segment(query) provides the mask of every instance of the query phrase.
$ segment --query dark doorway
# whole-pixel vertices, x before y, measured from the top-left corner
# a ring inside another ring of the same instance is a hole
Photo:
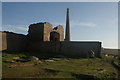
[[[51,32],[50,35],[50,41],[60,41],[60,34],[57,32]]]

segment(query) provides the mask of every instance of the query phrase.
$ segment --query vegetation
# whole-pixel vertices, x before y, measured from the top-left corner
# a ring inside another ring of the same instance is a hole
[[[49,55],[37,53],[16,53],[18,54],[13,53],[3,52],[2,56],[3,62],[3,74],[2,72],[3,78],[72,78],[81,80],[85,80],[92,79],[92,80],[97,79],[105,80],[111,78],[116,78],[117,76],[117,72],[110,63],[107,62],[108,58],[78,58],[68,57],[56,58],[52,55]],[[39,57],[39,60],[34,60],[27,58],[31,56],[35,56]]]
[[[116,64],[119,68],[120,66],[120,60],[118,59],[116,60],[114,60],[114,64]]]

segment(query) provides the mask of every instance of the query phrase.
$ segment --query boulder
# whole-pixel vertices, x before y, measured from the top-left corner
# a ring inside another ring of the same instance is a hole
[[[61,58],[52,58],[52,60],[57,61],[61,60],[59,59]]]
[[[20,59],[20,57],[13,57],[14,60],[16,60]]]
[[[38,63],[39,64],[41,64],[43,62],[39,60]]]
[[[39,58],[34,56],[30,56],[29,59],[32,60],[39,60]]]
[[[44,60],[47,62],[56,62],[53,60]]]

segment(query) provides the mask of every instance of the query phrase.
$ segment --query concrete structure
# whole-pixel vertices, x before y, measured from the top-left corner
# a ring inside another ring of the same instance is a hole
[[[62,26],[60,25],[59,25],[56,27],[52,28],[52,24],[45,22],[38,23],[34,24],[31,24],[29,27],[28,34],[26,35],[18,34],[10,32],[0,32],[2,35],[2,37],[0,39],[2,42],[2,48],[0,50],[13,51],[30,51],[44,53],[52,54],[53,53],[61,55],[75,56],[84,57],[92,57],[93,55],[97,57],[100,57],[101,49],[101,42],[97,41],[98,42],[82,42],[70,41],[70,26],[69,13],[69,9],[67,9],[67,16],[66,25],[66,29],[65,42],[64,39],[64,30]]]

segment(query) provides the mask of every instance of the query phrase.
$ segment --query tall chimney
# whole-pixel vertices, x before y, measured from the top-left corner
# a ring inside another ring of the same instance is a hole
[[[70,25],[69,12],[69,8],[67,8],[67,12],[66,19],[66,32],[65,37],[65,41],[70,41]]]

